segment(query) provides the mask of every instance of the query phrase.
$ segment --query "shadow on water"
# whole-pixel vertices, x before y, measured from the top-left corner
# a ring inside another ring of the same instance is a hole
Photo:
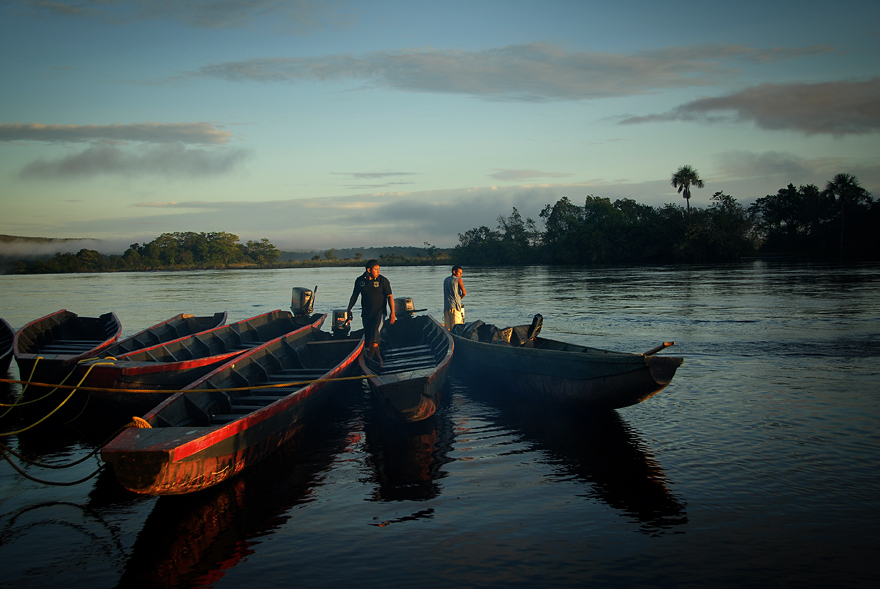
[[[292,507],[311,501],[313,490],[321,475],[349,445],[351,406],[333,402],[324,408],[290,441],[259,464],[222,485],[189,495],[160,497],[139,533],[118,585],[122,588],[147,587],[207,586],[215,583],[230,569],[254,552],[255,539],[274,532],[290,520]],[[349,391],[339,391],[336,397],[358,395]]]
[[[453,425],[450,413],[450,393],[448,384],[443,390],[441,400],[436,413],[424,421],[413,423],[402,423],[391,418],[375,404],[371,405],[365,416],[364,428],[366,448],[368,453],[367,461],[373,472],[373,481],[377,486],[372,500],[381,501],[422,501],[434,498],[440,493],[439,479],[447,475],[441,468],[452,460],[448,456],[453,444]]]
[[[485,386],[471,386],[463,389],[467,394],[491,404],[500,412],[490,418],[501,427],[520,432],[533,447],[545,455],[544,462],[558,469],[558,474],[564,477],[573,477],[590,485],[588,497],[599,501],[619,511],[639,524],[639,532],[646,534],[684,533],[678,527],[687,523],[686,503],[670,491],[664,471],[637,433],[616,411],[576,414],[552,407],[539,407],[534,403],[509,396]]]

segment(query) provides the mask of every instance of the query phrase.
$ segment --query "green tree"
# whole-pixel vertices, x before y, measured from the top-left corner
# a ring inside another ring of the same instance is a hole
[[[686,199],[687,208],[687,212],[690,213],[689,203],[691,196],[691,186],[698,188],[704,188],[704,181],[700,178],[698,173],[694,168],[689,165],[683,165],[671,176],[671,184]]]
[[[838,206],[838,219],[840,234],[840,255],[842,259],[845,254],[845,237],[850,218],[858,206],[870,202],[870,197],[866,190],[861,187],[856,176],[848,173],[836,174],[826,185],[824,192],[834,198]]]

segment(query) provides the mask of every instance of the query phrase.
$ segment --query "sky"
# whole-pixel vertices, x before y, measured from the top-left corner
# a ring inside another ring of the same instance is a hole
[[[565,196],[578,205],[587,197],[630,198],[649,205],[686,204],[669,179],[682,164],[696,168],[706,187],[692,191],[691,206],[709,207],[713,193],[723,191],[745,206],[790,184],[824,186],[836,173],[852,173],[878,199],[880,189],[880,1],[751,1],[503,1],[121,0],[0,0],[0,235],[97,239],[99,252],[118,253],[171,231],[230,232],[244,241],[267,238],[283,251],[385,246],[456,246],[459,234],[483,225],[493,228],[514,209],[540,223],[540,211]]]

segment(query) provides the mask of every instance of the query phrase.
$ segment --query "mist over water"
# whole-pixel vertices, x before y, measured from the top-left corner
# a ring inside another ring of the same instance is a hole
[[[262,464],[226,484],[189,497],[139,497],[121,489],[110,470],[79,486],[48,487],[26,479],[0,463],[0,554],[3,586],[76,587],[400,586],[636,586],[862,587],[877,579],[872,564],[880,538],[878,458],[880,454],[880,360],[880,266],[777,265],[758,262],[723,266],[589,269],[541,267],[464,270],[466,316],[502,326],[528,323],[536,312],[544,316],[543,336],[620,351],[643,352],[666,340],[677,344],[665,353],[686,358],[669,387],[644,403],[584,420],[520,402],[484,384],[476,385],[453,370],[439,412],[411,429],[387,422],[359,383],[343,388],[304,432]],[[32,276],[0,276],[0,315],[16,327],[62,308],[87,316],[116,311],[126,336],[181,312],[205,314],[228,310],[230,322],[289,305],[291,286],[317,287],[316,312],[346,307],[357,268],[304,269]],[[84,455],[102,441],[94,432],[58,428],[10,437],[4,442],[33,459],[62,464]],[[416,309],[442,316],[442,282],[449,268],[383,267],[396,296],[412,296]],[[53,480],[73,480],[90,474],[100,463],[93,459],[65,472],[25,467],[30,475]]]

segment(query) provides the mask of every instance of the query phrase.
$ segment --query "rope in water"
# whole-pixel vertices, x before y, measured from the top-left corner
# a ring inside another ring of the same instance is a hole
[[[138,417],[133,417],[133,421],[120,428],[94,450],[82,458],[69,463],[57,465],[44,463],[31,460],[0,442],[0,454],[19,474],[32,481],[51,486],[73,486],[89,480],[105,469],[107,464],[100,465],[95,471],[83,478],[73,481],[51,481],[39,478],[29,474],[11,459],[10,454],[22,461],[37,467],[49,469],[64,469],[76,466],[95,456],[103,447],[124,430],[130,427],[135,427],[139,428],[150,427],[146,421]]]

